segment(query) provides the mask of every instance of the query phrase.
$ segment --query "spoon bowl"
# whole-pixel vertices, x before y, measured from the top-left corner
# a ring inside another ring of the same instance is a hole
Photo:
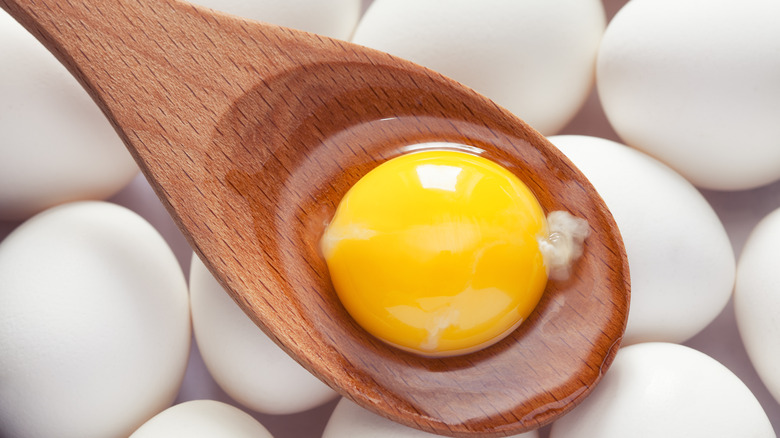
[[[329,38],[237,18],[174,0],[100,0],[77,2],[50,0],[0,0],[0,5],[38,37],[82,83],[108,117],[190,244],[231,296],[268,335],[312,373],[355,402],[390,419],[432,433],[454,436],[505,436],[539,428],[572,409],[599,381],[614,357],[625,329],[629,298],[629,272],[621,238],[608,209],[584,176],[547,140],[516,117],[475,92],[437,73],[389,55]],[[451,142],[505,166],[533,189],[545,211],[564,210],[587,220],[592,230],[583,254],[567,281],[550,281],[539,305],[521,327],[499,343],[473,354],[447,358],[423,358],[395,349],[371,337],[350,318],[337,299],[318,249],[318,239],[344,193],[362,176],[383,161],[412,150],[431,147],[430,142]]]

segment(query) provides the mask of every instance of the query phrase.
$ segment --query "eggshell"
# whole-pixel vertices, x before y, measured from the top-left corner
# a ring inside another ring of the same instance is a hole
[[[152,418],[131,435],[130,438],[167,438],[176,437],[199,438],[273,438],[265,427],[248,414],[233,406],[216,401],[208,400],[195,400],[182,403],[169,408]]]
[[[766,386],[778,402],[780,402],[780,330],[780,271],[778,267],[778,248],[780,248],[780,208],[766,217],[755,227],[746,243],[739,260],[734,301],[737,323],[742,340],[752,363]]]
[[[702,353],[685,346],[667,343],[647,343],[627,347],[619,351],[610,369],[594,392],[571,412],[553,424],[549,438],[653,438],[657,437],[672,438],[749,437],[754,438],[776,438],[766,414],[754,396],[740,379],[717,361]]]
[[[598,92],[608,119],[624,142],[662,160],[699,187],[729,190],[753,188],[780,179],[780,49],[780,2],[773,0],[632,0],[623,7],[610,23],[602,42],[598,59]]]
[[[566,154],[591,182],[602,197],[613,215],[621,233],[628,257],[631,280],[631,302],[624,344],[652,341],[683,342],[699,332],[721,312],[731,296],[735,274],[735,256],[724,227],[716,213],[696,188],[669,167],[638,151],[605,139],[581,136],[554,136],[549,139]]]
[[[426,438],[439,436],[405,426],[382,417],[360,407],[347,399],[342,398],[337,405],[326,426],[322,438],[363,438],[367,437],[376,438]],[[535,430],[522,434],[514,435],[509,438],[538,438],[539,434]]]
[[[255,411],[271,414],[287,414],[305,411],[335,399],[336,393],[297,363],[263,333],[228,295],[197,257],[193,257],[190,274],[191,309],[196,342],[207,368],[218,384],[226,393],[245,407]]]
[[[214,9],[247,18],[346,40],[350,37],[358,21],[361,10],[361,0],[214,0],[195,0],[194,3]]]
[[[93,101],[66,69],[29,33],[4,11],[0,10],[0,112],[0,220],[22,220],[51,206],[70,201],[89,199],[107,199],[123,187],[138,173],[138,168],[116,133]]]
[[[50,209],[33,217],[12,232],[0,245],[0,389],[0,435],[7,438],[20,437],[97,438],[126,437],[142,423],[172,403],[184,376],[191,340],[187,288],[180,266],[162,237],[142,218],[124,207],[95,201],[68,204]]]
[[[544,134],[553,134],[562,128],[582,105],[593,85],[595,59],[600,39],[605,28],[605,13],[600,0],[490,0],[484,1],[462,0],[374,0],[359,23],[352,42],[381,50],[424,65],[471,87],[508,109]]]

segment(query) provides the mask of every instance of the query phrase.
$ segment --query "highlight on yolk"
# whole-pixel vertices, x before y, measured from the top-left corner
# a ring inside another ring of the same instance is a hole
[[[540,242],[550,241],[545,213],[530,189],[508,170],[489,160],[469,153],[447,150],[432,150],[403,155],[381,164],[358,181],[343,198],[321,241],[321,247],[335,290],[349,314],[372,335],[396,347],[425,356],[447,356],[469,353],[489,346],[512,332],[532,311],[542,296],[548,277]]]

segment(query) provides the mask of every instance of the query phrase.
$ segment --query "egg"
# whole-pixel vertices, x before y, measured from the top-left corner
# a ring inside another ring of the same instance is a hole
[[[160,413],[148,421],[131,435],[130,438],[165,438],[176,437],[199,438],[273,438],[266,428],[250,415],[233,406],[221,402],[210,400],[193,400],[173,406]]]
[[[344,40],[350,37],[357,23],[361,10],[361,0],[214,0],[194,0],[193,3],[247,18],[310,32]]]
[[[367,437],[376,438],[431,438],[439,436],[405,426],[382,417],[360,407],[347,399],[342,398],[337,405],[325,427],[322,438],[363,438]],[[540,434],[536,431],[531,431],[526,433],[514,435],[509,438],[538,438]]]
[[[191,335],[187,288],[180,266],[164,240],[148,222],[126,208],[105,202],[86,201],[54,207],[31,218],[0,242],[0,405],[0,437],[118,438],[127,436],[140,425],[173,402],[183,379],[189,355]]]
[[[595,59],[599,43],[605,27],[605,12],[600,0],[493,0],[483,1],[461,0],[374,0],[360,21],[352,39],[355,43],[384,51],[428,67],[467,85],[503,106],[544,134],[549,135],[556,133],[571,119],[582,105],[593,85]]]
[[[0,220],[23,220],[45,209],[65,202],[90,199],[107,199],[129,183],[138,172],[137,166],[117,135],[94,102],[67,70],[29,33],[4,11],[0,9],[0,57],[2,64],[0,71]]]
[[[766,414],[755,397],[743,382],[727,368],[707,355],[685,346],[668,343],[646,343],[625,347],[619,351],[610,369],[589,397],[571,412],[554,423],[549,438],[609,438],[640,437],[691,438],[732,437],[776,438]]]
[[[335,398],[337,393],[316,378],[291,358],[262,332],[228,295],[198,258],[193,256],[190,273],[191,310],[195,337],[201,355],[210,373],[221,388],[236,401],[248,409],[269,414],[290,414],[304,411],[323,404]]]
[[[764,383],[776,400],[780,401],[780,351],[778,347],[780,343],[780,273],[778,269],[778,248],[780,248],[780,208],[767,216],[754,228],[745,245],[739,260],[734,300],[736,319],[741,338],[753,365]]]
[[[552,136],[549,140],[572,160],[596,188],[613,215],[623,238],[631,275],[631,303],[624,340],[625,344],[651,341],[684,342],[702,330],[720,314],[729,300],[734,284],[736,262],[730,240],[720,219],[708,202],[694,186],[667,166],[643,153],[610,140],[583,136]]]
[[[404,350],[430,356],[464,354],[490,345],[505,337],[529,315],[540,299],[548,280],[539,241],[547,238],[548,228],[544,212],[531,190],[511,172],[487,159],[460,151],[433,150],[402,155],[385,162],[364,175],[345,195],[323,235],[321,245],[333,285],[344,307],[361,326],[379,339]]]
[[[722,190],[739,190],[757,187],[780,179],[780,87],[777,82],[780,75],[780,2],[769,0],[632,0],[625,5],[609,24],[599,51],[597,70],[598,93],[609,121],[626,144],[637,148],[663,161],[699,187]]]

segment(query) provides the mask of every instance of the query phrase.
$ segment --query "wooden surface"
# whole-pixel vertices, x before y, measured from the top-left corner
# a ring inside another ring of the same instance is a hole
[[[618,231],[606,207],[584,177],[540,135],[486,99],[434,73],[384,54],[321,37],[246,21],[174,1],[124,1],[0,0],[0,4],[44,42],[86,87],[107,114],[167,208],[216,277],[258,325],[310,371],[359,404],[396,421],[434,433],[457,436],[503,436],[537,428],[569,410],[591,391],[615,356],[625,324],[629,298],[628,266]],[[387,347],[355,325],[338,302],[316,247],[322,229],[348,187],[379,162],[407,151],[409,145],[429,141],[449,141],[470,144],[480,154],[508,167],[532,188],[547,211],[563,209],[588,220],[593,230],[571,280],[550,283],[538,308],[517,331],[499,344],[477,353],[448,359],[425,359]]]

